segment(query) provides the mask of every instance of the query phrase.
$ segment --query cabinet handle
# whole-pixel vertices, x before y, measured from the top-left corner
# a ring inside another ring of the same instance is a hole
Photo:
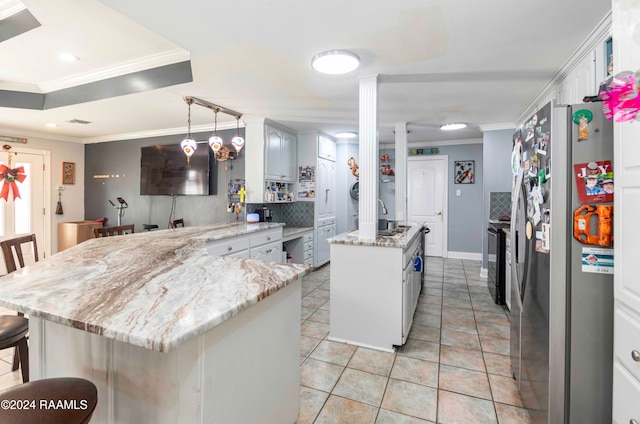
[[[229,251],[231,251],[233,249],[230,245],[227,249]]]
[[[271,238],[269,235],[267,238],[267,241],[270,241],[271,239]]]
[[[635,419],[631,419],[630,422],[630,424],[639,424],[639,422]]]
[[[640,362],[640,352],[637,350],[633,350],[631,354],[632,359],[636,362]]]

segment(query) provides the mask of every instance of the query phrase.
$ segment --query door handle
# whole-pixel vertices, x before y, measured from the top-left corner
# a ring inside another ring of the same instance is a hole
[[[443,215],[442,214],[442,211],[440,211],[436,214],[439,216]]]
[[[521,166],[518,171],[516,182],[516,190],[514,196],[514,200],[512,204],[511,217],[511,222],[515,225],[510,233],[510,248],[517,252],[516,240],[517,226],[516,218],[517,218],[518,203],[522,190],[522,186],[524,174],[524,170]],[[518,266],[517,253],[513,258],[511,270],[512,274],[512,278],[515,283],[514,285],[518,305],[521,311],[523,306],[520,291],[520,283],[517,266]]]

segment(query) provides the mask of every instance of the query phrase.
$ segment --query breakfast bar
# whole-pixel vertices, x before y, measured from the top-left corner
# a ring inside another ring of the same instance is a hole
[[[89,240],[0,279],[0,305],[29,315],[31,379],[67,376],[87,378],[98,387],[98,404],[91,423],[294,423],[299,407],[299,375],[301,278],[310,270],[303,266],[208,255],[206,244],[212,241],[277,228],[280,224],[255,224],[226,224],[165,230]]]

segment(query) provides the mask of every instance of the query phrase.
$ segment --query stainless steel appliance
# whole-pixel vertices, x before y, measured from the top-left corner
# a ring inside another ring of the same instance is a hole
[[[272,210],[265,206],[263,206],[255,211],[258,214],[260,222],[271,222],[272,220]]]
[[[505,304],[506,294],[505,284],[506,278],[505,274],[506,268],[506,237],[503,228],[509,228],[510,223],[490,220],[487,231],[488,239],[488,273],[487,284],[492,297],[496,304]]]
[[[515,176],[511,221],[511,266],[512,270],[511,329],[511,365],[523,402],[534,422],[565,423],[598,423],[611,422],[613,345],[613,279],[608,267],[592,267],[590,261],[599,259],[589,253],[604,247],[584,244],[574,238],[574,211],[598,198],[582,197],[582,204],[577,193],[585,194],[582,165],[595,171],[597,162],[609,161],[613,165],[613,125],[603,117],[601,103],[568,106],[546,105],[530,118],[514,135],[512,166]],[[583,226],[591,227],[594,222],[587,219]],[[582,139],[584,127],[586,123],[588,135]]]

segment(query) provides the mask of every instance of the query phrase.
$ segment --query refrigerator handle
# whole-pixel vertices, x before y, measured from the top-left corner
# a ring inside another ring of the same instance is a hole
[[[520,166],[516,179],[514,198],[512,204],[511,217],[512,229],[510,232],[510,247],[512,250],[512,264],[511,268],[513,285],[515,289],[518,305],[521,311],[522,309],[522,300],[520,292],[520,282],[518,274],[518,269],[517,265],[518,261],[518,254],[523,252],[518,252],[517,243],[517,237],[518,225],[517,221],[518,211],[518,205],[522,192],[522,187],[524,176],[524,169]]]

